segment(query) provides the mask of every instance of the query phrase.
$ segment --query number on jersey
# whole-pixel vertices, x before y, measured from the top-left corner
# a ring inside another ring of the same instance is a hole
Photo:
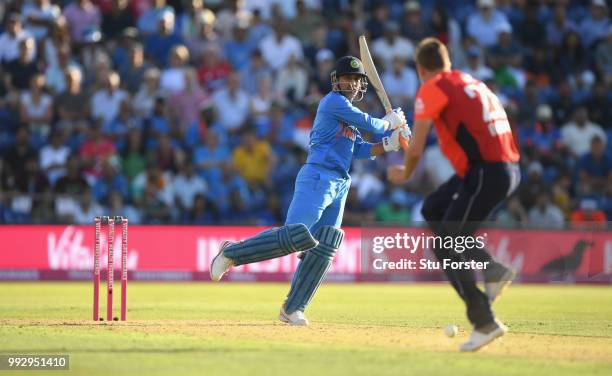
[[[512,132],[504,109],[498,98],[484,83],[473,80],[469,75],[463,78],[467,83],[464,88],[465,93],[471,98],[479,97],[482,104],[483,115],[483,122],[487,124],[491,136],[495,136],[510,132]]]

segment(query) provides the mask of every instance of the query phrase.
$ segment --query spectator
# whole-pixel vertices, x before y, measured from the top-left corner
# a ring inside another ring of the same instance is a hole
[[[8,75],[7,81],[9,84],[9,88],[19,91],[25,90],[29,87],[32,77],[40,72],[38,65],[34,59],[31,51],[33,51],[35,44],[33,38],[25,38],[19,42],[19,54],[18,58],[5,64],[5,70]]]
[[[31,79],[30,86],[30,90],[22,92],[20,100],[20,121],[29,127],[31,135],[39,145],[45,142],[51,129],[51,123],[53,112],[53,101],[51,96],[43,92],[45,81],[43,74],[36,74]]]
[[[139,210],[130,205],[126,205],[124,200],[120,192],[116,191],[111,191],[108,196],[108,200],[109,204],[107,209],[110,216],[121,216],[129,218],[129,224],[141,224],[142,222]]]
[[[105,36],[109,39],[114,40],[119,38],[124,30],[135,25],[135,21],[131,12],[127,11],[128,4],[128,0],[111,0],[111,11],[104,13],[102,18],[101,29]]]
[[[81,84],[82,78],[82,74],[80,70],[75,68],[70,68],[65,72],[66,82],[66,90],[57,96],[56,103],[59,117],[58,126],[60,129],[64,129],[68,131],[75,129],[84,127],[85,122],[89,115],[89,108],[88,96],[82,90]]]
[[[272,102],[269,113],[269,118],[264,121],[257,124],[257,137],[268,141],[274,152],[280,154],[284,154],[290,150],[294,143],[294,122],[286,112],[285,109],[280,102]]]
[[[227,62],[221,58],[219,49],[211,45],[205,52],[205,54],[202,59],[202,63],[198,69],[198,79],[199,81],[207,92],[212,93],[216,92],[227,86],[227,78],[230,73],[231,68]]]
[[[414,51],[413,44],[406,38],[399,35],[399,27],[397,23],[393,22],[388,22],[385,26],[383,36],[373,41],[372,46],[372,53],[380,62],[385,69],[390,69],[394,57],[402,57],[406,61],[412,58]]]
[[[278,71],[285,67],[293,54],[297,59],[302,59],[303,55],[302,45],[298,39],[291,35],[286,33],[286,26],[283,20],[277,20],[274,25],[274,33],[266,37],[260,42],[259,47],[262,53],[263,58],[274,71]]]
[[[164,17],[171,17],[167,14],[172,14],[172,18],[174,21],[174,12],[173,8],[166,5],[166,0],[152,0],[153,6],[149,9],[144,12],[138,19],[137,24],[139,31],[146,36],[154,33],[158,30],[160,18],[161,19]]]
[[[10,13],[7,19],[6,31],[0,35],[0,63],[5,64],[10,62],[19,58],[20,52],[20,44],[23,40],[32,38],[32,35],[27,31],[22,29],[21,16],[17,13]],[[27,60],[32,61],[36,56],[35,44],[32,48],[28,50]]]
[[[516,196],[514,196],[510,198],[509,197],[506,207],[497,214],[496,221],[499,225],[510,227],[521,227],[525,226],[528,222],[528,217],[527,213],[525,209],[521,204],[520,199]]]
[[[556,72],[557,77],[565,78],[571,74],[582,71],[587,68],[587,56],[583,47],[579,34],[574,31],[568,31],[563,37],[560,47],[555,52],[555,65],[554,69]]]
[[[522,50],[518,44],[513,40],[512,31],[512,27],[507,23],[498,25],[496,30],[498,37],[498,43],[488,50],[489,64],[494,71],[496,76],[495,80],[497,84],[503,87],[523,88],[525,84],[525,77],[521,67],[522,61]]]
[[[531,159],[540,161],[546,165],[555,165],[560,166],[564,163],[561,159],[560,134],[559,130],[553,122],[552,114],[552,110],[549,105],[544,104],[537,106],[536,113],[536,121],[531,124],[527,127],[520,130],[520,143],[524,151],[524,155]]]
[[[69,221],[76,224],[91,224],[92,218],[103,215],[105,210],[95,199],[90,188],[88,186],[85,191],[78,199],[75,205],[64,214],[70,218]]]
[[[161,171],[158,167],[156,163],[149,162],[145,171],[140,174],[133,180],[131,190],[132,188],[131,197],[139,206],[147,205],[143,208],[144,214],[144,218],[149,218],[148,211],[153,212],[150,214],[155,216],[154,221],[169,217],[169,208],[174,202],[174,193],[172,185],[172,178],[170,173]]]
[[[499,38],[499,32],[508,28],[510,24],[505,15],[496,9],[495,8],[495,0],[477,0],[478,12],[471,15],[467,21],[467,31],[468,35],[475,39],[478,44],[485,48],[489,48],[495,45]]]
[[[183,43],[182,38],[174,33],[175,21],[173,12],[166,10],[159,13],[156,32],[148,34],[145,39],[144,46],[145,55],[154,62],[157,66],[166,67],[169,61],[170,52],[174,47]],[[156,0],[158,3],[164,0]]]
[[[219,122],[224,129],[233,133],[242,127],[248,116],[250,99],[249,96],[240,86],[239,76],[236,72],[232,72],[228,77],[228,84],[226,89],[216,92],[212,98],[218,118]]]
[[[224,145],[220,143],[220,138],[218,132],[214,130],[210,130],[206,139],[206,144],[195,149],[193,156],[193,163],[199,174],[207,180],[211,184],[220,181],[222,177],[224,169],[228,169],[231,156],[230,150]]]
[[[516,24],[517,36],[522,46],[533,49],[543,47],[546,43],[546,30],[545,26],[539,17],[540,7],[534,3],[528,3],[523,8],[523,19]]]
[[[138,43],[134,43],[129,47],[128,58],[126,63],[120,67],[118,72],[122,83],[126,91],[134,95],[139,89],[143,81],[145,74],[150,67],[150,65],[144,61],[144,52],[142,44]]]
[[[603,139],[597,135],[592,137],[590,144],[590,152],[580,158],[577,165],[578,185],[577,192],[582,195],[595,194],[601,194],[605,191],[606,186],[612,179],[612,160],[609,156],[605,154],[605,143]]]
[[[120,77],[116,72],[112,71],[106,75],[104,82],[104,87],[94,93],[91,99],[91,110],[93,118],[101,120],[103,123],[107,123],[113,120],[118,114],[121,103],[129,98],[128,94],[120,88]]]
[[[249,95],[254,95],[257,90],[258,82],[262,79],[272,79],[272,72],[265,62],[261,53],[259,50],[255,50],[251,55],[249,64],[241,71],[239,72],[241,85]]]
[[[589,151],[593,137],[597,136],[606,142],[606,135],[600,125],[590,121],[588,115],[588,110],[583,106],[576,108],[573,115],[573,120],[564,125],[561,129],[561,140],[565,146],[567,146],[571,152],[576,157],[581,157]]]
[[[450,17],[443,6],[439,5],[434,8],[431,15],[429,29],[431,30],[431,34],[439,39],[448,46],[451,51],[456,51],[461,49],[462,32],[459,23],[454,19]]]
[[[250,110],[250,116],[252,117],[255,124],[260,124],[269,121],[270,110],[275,98],[272,88],[271,78],[268,76],[262,76],[257,84],[257,91],[254,96],[251,97]],[[279,80],[278,84],[282,84]]]
[[[168,67],[161,72],[160,81],[160,88],[164,94],[171,96],[185,89],[186,84],[185,73],[186,65],[189,59],[189,51],[184,45],[176,45],[170,52],[170,63]]]
[[[107,160],[116,156],[116,149],[112,142],[102,135],[101,130],[101,126],[97,124],[93,124],[87,132],[87,138],[81,145],[79,151],[79,156],[83,164],[85,174],[93,184],[94,179],[101,175],[103,165]]]
[[[22,167],[28,159],[34,158],[36,155],[35,151],[31,148],[29,140],[30,135],[26,127],[20,127],[16,130],[14,143],[5,153],[3,157],[6,164],[4,167],[8,170],[8,175],[14,177],[22,171],[23,171]],[[13,179],[10,179],[9,190],[14,184]]]
[[[573,228],[587,230],[602,229],[606,229],[607,219],[605,213],[601,210],[598,209],[596,200],[590,199],[583,199],[580,203],[580,208],[574,211],[571,216],[571,224]]]
[[[270,180],[268,178],[273,165],[273,155],[269,143],[265,141],[257,139],[254,131],[246,129],[242,132],[242,138],[241,143],[234,151],[232,157],[233,163],[240,176],[250,184],[259,185],[269,184]]]
[[[427,24],[423,21],[423,17],[421,11],[421,7],[418,1],[412,0],[406,2],[404,6],[403,21],[401,24],[401,34],[415,44],[419,42],[426,37],[432,35],[432,31]]]
[[[193,205],[192,209],[188,212],[186,212],[186,217],[184,221],[187,223],[197,225],[213,225],[218,223],[218,219],[215,213],[214,207],[209,200],[207,200],[205,196],[201,194],[196,194],[193,200]]]
[[[21,13],[25,22],[24,29],[31,33],[36,40],[39,41],[47,36],[49,30],[52,26],[58,20],[61,15],[61,11],[58,5],[52,4],[50,0],[35,0],[31,2],[23,5]]]
[[[577,31],[578,27],[573,21],[567,18],[566,4],[559,2],[554,6],[553,19],[548,22],[546,29],[547,43],[553,47],[557,47],[561,44],[562,38],[568,31]]]
[[[131,104],[128,100],[124,100],[120,104],[119,112],[115,119],[102,125],[102,133],[110,140],[114,143],[116,149],[121,151],[125,149],[127,135],[130,129],[141,129],[141,122],[137,117],[133,116]]]
[[[592,0],[590,8],[589,16],[583,19],[579,26],[580,35],[584,46],[590,48],[600,39],[606,36],[610,27],[610,21],[607,14],[608,10],[605,0]]]
[[[70,69],[75,69],[81,72],[81,68],[79,64],[71,58],[71,52],[67,44],[58,50],[58,64],[54,65],[49,65],[45,71],[46,86],[55,94],[61,93],[66,90],[66,76],[65,72]]]
[[[73,41],[78,42],[82,42],[84,38],[86,30],[91,28],[99,29],[101,22],[101,15],[98,7],[89,0],[74,0],[63,10],[63,14],[66,19],[70,32]]]
[[[384,71],[381,78],[387,93],[394,104],[401,107],[406,108],[410,107],[415,97],[419,82],[415,71],[407,65],[403,57],[399,56],[393,57],[391,66]]]
[[[160,96],[161,92],[159,86],[160,71],[156,68],[148,68],[144,74],[144,81],[141,85],[132,102],[134,111],[136,115],[142,118],[147,118],[152,115],[154,105],[156,97]]]
[[[190,125],[199,121],[200,110],[206,102],[208,98],[204,92],[200,87],[197,80],[197,74],[195,68],[186,68],[183,72],[184,76],[185,86],[182,90],[174,94],[170,99],[170,103],[174,116],[180,127],[183,130],[187,129]]]
[[[176,194],[175,199],[178,206],[183,212],[193,212],[196,198],[199,196],[206,197],[207,189],[207,185],[205,180],[201,177],[195,174],[194,166],[191,162],[187,162],[182,165],[179,173],[175,176],[172,184]]]
[[[128,181],[120,171],[117,166],[112,163],[108,160],[103,162],[101,177],[97,178],[92,188],[92,192],[94,197],[97,202],[108,203],[110,193],[115,191],[119,193],[123,199],[127,199],[129,194],[128,189]]]
[[[291,34],[295,35],[300,40],[302,44],[307,45],[312,41],[312,31],[317,27],[323,23],[323,20],[320,12],[314,11],[305,5],[305,0],[296,0],[296,17],[292,19],[289,26]]]
[[[286,66],[278,72],[276,83],[276,91],[286,105],[297,105],[301,104],[306,94],[308,83],[308,74],[296,56],[291,55]]]
[[[476,46],[471,46],[467,51],[467,55],[468,59],[467,61],[468,65],[464,72],[472,76],[481,81],[488,81],[494,79],[494,73],[491,68],[484,64],[480,48]]]
[[[527,178],[525,183],[519,188],[518,195],[522,204],[528,210],[532,208],[535,204],[536,198],[539,193],[548,189],[548,187],[543,177],[544,170],[542,164],[538,161],[534,161],[529,164],[527,168]]]
[[[75,155],[70,155],[67,160],[66,165],[66,174],[57,180],[54,189],[56,193],[72,197],[83,195],[85,193],[89,186],[82,173],[80,164],[79,157]]]
[[[145,159],[145,149],[142,140],[142,134],[140,130],[135,128],[133,128],[128,131],[127,140],[127,144],[121,156],[121,169],[125,175],[129,182],[144,171],[146,166]]]
[[[606,85],[612,85],[612,23],[609,28],[607,33],[607,37],[597,47],[594,55],[597,72]]]
[[[53,187],[57,181],[66,174],[66,166],[70,153],[70,149],[64,145],[61,133],[57,132],[53,132],[49,138],[50,143],[42,148],[40,152],[39,159],[40,167],[45,173],[48,180]]]
[[[66,22],[64,18],[60,17],[56,22],[51,25],[49,32],[49,36],[42,40],[41,54],[46,64],[48,69],[55,69],[59,64],[59,50],[62,48],[66,48],[70,51],[70,36]]]
[[[605,82],[597,81],[593,86],[592,95],[586,104],[591,120],[595,123],[602,125],[602,127],[609,131],[612,127],[612,106],[610,106],[610,97],[608,87]]]
[[[384,33],[384,29],[385,25],[389,22],[390,16],[389,7],[383,3],[378,3],[372,11],[370,18],[366,21],[365,28],[368,32],[371,40],[375,40],[382,37]]]
[[[400,189],[395,189],[391,194],[389,202],[383,202],[376,207],[375,216],[376,221],[391,223],[402,224],[410,223],[410,212],[405,207],[407,200],[406,193]]]
[[[195,61],[201,60],[209,48],[213,48],[220,49],[221,47],[222,39],[215,29],[215,22],[216,18],[214,13],[207,9],[198,14],[197,22],[195,25],[197,33],[194,37],[185,38],[185,42]]]
[[[535,206],[529,210],[528,219],[529,226],[533,228],[538,228],[561,229],[564,227],[564,216],[560,209],[551,203],[550,195],[547,191],[543,191],[538,194]]]
[[[198,30],[201,17],[204,12],[211,13],[214,18],[214,13],[209,9],[204,9],[204,0],[188,0],[183,3],[186,3],[186,8],[181,12],[177,18],[177,31],[185,41],[196,38],[200,32]]]
[[[257,47],[252,40],[248,38],[248,25],[239,22],[233,29],[233,38],[224,43],[224,54],[226,57],[233,70],[239,71],[245,68],[248,64],[252,53]]]

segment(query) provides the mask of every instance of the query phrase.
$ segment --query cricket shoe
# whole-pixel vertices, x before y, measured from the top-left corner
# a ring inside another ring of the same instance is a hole
[[[216,282],[220,281],[223,276],[233,265],[233,263],[231,259],[223,255],[224,249],[235,243],[228,241],[224,241],[221,245],[218,253],[212,261],[210,267],[210,276],[211,280]]]
[[[303,311],[297,310],[290,314],[286,313],[282,305],[279,315],[279,320],[290,325],[295,326],[308,326],[309,322]]]
[[[492,303],[503,293],[504,289],[511,284],[516,275],[516,271],[513,270],[500,263],[493,261],[490,267],[485,268],[483,272],[484,276],[485,293],[488,298],[490,303]]]
[[[463,343],[460,347],[460,352],[473,352],[479,350],[493,341],[507,333],[508,329],[505,325],[496,319],[492,323],[485,326],[479,329],[474,329],[471,334],[467,342]]]

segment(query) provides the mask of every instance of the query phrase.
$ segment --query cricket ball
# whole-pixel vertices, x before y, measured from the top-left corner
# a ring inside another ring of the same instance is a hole
[[[444,333],[447,337],[451,338],[455,336],[458,332],[458,327],[455,325],[447,325],[444,329]]]

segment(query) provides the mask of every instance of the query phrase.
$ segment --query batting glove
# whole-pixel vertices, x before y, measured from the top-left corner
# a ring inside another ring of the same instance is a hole
[[[400,127],[401,126],[406,124],[406,119],[404,114],[401,108],[397,108],[383,117],[383,120],[389,121],[390,125],[390,129],[395,129]]]
[[[383,147],[385,152],[398,151],[402,148],[406,148],[409,142],[411,136],[411,132],[409,128],[405,125],[393,130],[390,136],[384,137],[382,139]]]

